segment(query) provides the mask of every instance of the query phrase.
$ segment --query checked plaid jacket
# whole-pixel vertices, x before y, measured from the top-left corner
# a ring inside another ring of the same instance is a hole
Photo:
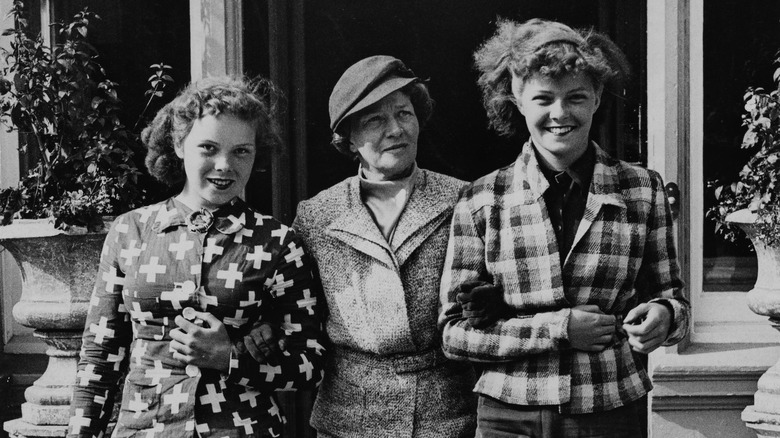
[[[567,341],[567,329],[572,306],[594,304],[606,313],[622,316],[639,303],[663,299],[674,309],[674,320],[665,346],[679,342],[687,333],[689,306],[682,295],[673,237],[672,219],[661,178],[656,172],[613,159],[593,143],[596,158],[585,210],[570,251],[561,266],[556,237],[542,196],[549,184],[541,171],[529,140],[514,164],[498,170],[476,181],[464,190],[455,208],[441,286],[442,307],[439,322],[443,330],[443,350],[450,359],[484,362],[483,372],[474,391],[508,403],[523,405],[557,405],[562,413],[583,413],[610,410],[640,398],[653,387],[641,364],[635,361],[624,335],[604,351],[591,353],[572,349]],[[490,281],[503,288],[505,302],[516,310],[518,316],[503,320],[483,330],[472,328],[462,315],[462,311],[455,298],[457,285],[470,280]]]

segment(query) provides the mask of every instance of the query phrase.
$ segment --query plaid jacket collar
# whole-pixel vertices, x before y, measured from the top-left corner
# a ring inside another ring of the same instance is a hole
[[[595,160],[586,207],[573,242],[572,249],[580,241],[596,219],[599,212],[604,205],[610,205],[625,209],[626,205],[620,182],[620,177],[618,169],[619,163],[604,152],[594,141],[590,143],[595,152]],[[514,165],[513,193],[520,194],[518,201],[522,205],[539,204],[543,203],[542,197],[545,191],[549,189],[550,185],[543,173],[536,157],[531,140],[528,140],[523,147],[522,151]],[[511,203],[514,196],[510,196],[507,200]],[[521,177],[526,174],[526,178]]]
[[[591,206],[596,209],[593,213],[598,212],[597,208],[604,204],[609,204],[625,208],[625,202],[621,192],[618,170],[618,162],[605,153],[594,141],[590,143],[595,152],[595,162],[589,191],[588,210]],[[520,202],[525,205],[538,202],[544,193],[550,186],[542,171],[534,152],[532,143],[529,139],[525,144],[518,158],[514,164],[515,175],[528,175],[525,179],[516,177],[514,183],[514,192],[519,193],[527,193]]]
[[[361,198],[359,177],[353,177],[348,181],[342,213],[331,222],[325,231],[362,252],[391,266],[395,264],[401,266],[408,258],[427,238],[447,216],[445,213],[452,210],[452,197],[444,192],[445,188],[434,181],[425,169],[419,169],[413,191],[399,220],[393,240],[397,244],[394,250],[381,233]]]

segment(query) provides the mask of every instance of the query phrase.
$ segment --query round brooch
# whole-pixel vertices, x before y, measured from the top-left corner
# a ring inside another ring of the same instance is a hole
[[[202,233],[205,233],[214,222],[214,218],[213,214],[209,211],[205,209],[199,209],[201,210],[192,211],[186,218],[186,222],[190,231]]]

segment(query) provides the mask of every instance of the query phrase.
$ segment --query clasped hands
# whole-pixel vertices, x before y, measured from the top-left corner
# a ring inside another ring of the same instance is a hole
[[[176,328],[170,331],[171,340],[170,345],[174,358],[187,365],[194,365],[200,368],[209,368],[224,372],[229,371],[231,351],[233,346],[224,324],[209,312],[191,312],[192,321],[180,315],[175,318]],[[236,343],[239,352],[248,352],[257,361],[261,363],[275,363],[278,357],[286,347],[287,339],[281,332],[277,326],[267,322],[258,322],[249,333]]]
[[[633,351],[647,354],[659,347],[665,341],[671,325],[671,315],[668,309],[662,304],[650,302],[640,304],[628,312],[621,322],[615,315],[605,314],[597,305],[580,305],[572,308],[567,331],[569,342],[572,348],[583,351],[594,352],[602,351],[616,341],[620,332],[624,332]],[[456,288],[456,300],[461,306],[463,316],[473,328],[486,329],[500,319],[511,318],[516,312],[504,302],[502,288],[482,281],[466,281]]]

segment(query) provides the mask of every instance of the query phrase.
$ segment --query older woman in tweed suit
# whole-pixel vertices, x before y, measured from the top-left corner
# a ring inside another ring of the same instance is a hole
[[[470,365],[445,359],[436,326],[439,281],[443,265],[453,207],[463,181],[416,167],[417,139],[421,125],[429,118],[433,105],[426,87],[400,60],[387,56],[373,56],[357,62],[344,73],[332,92],[329,107],[335,147],[361,164],[357,174],[299,204],[294,226],[318,263],[329,312],[325,328],[330,342],[325,375],[316,400],[311,422],[320,437],[473,437],[475,428],[474,374]]]

